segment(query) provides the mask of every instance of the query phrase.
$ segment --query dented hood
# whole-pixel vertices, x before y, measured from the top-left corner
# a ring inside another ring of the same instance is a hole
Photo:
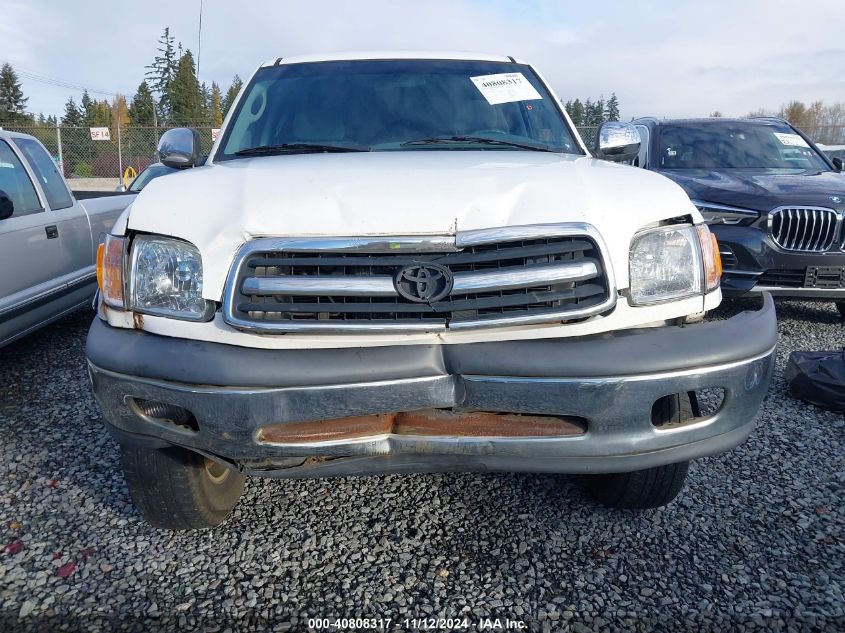
[[[474,229],[544,223],[585,222],[596,226],[610,249],[619,287],[627,286],[627,253],[631,235],[644,225],[665,218],[689,213],[697,214],[681,188],[656,173],[581,156],[525,151],[421,151],[287,155],[226,161],[157,179],[148,185],[133,204],[128,225],[132,230],[175,236],[197,245],[203,257],[205,297],[219,301],[235,253],[243,242],[259,236],[347,236],[445,234]]]

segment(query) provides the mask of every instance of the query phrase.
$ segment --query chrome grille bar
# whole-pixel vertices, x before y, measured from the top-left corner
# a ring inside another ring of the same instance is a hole
[[[243,281],[242,293],[250,295],[346,296],[397,296],[392,277],[385,276],[371,277],[338,276],[281,276],[277,277],[248,277]],[[455,275],[451,295],[459,295],[468,293],[491,292],[516,288],[537,286],[591,278],[599,274],[599,268],[592,260],[563,265],[529,268],[512,271],[492,272],[460,273]]]
[[[272,295],[333,296],[393,296],[397,294],[391,277],[317,276],[281,276],[275,277],[246,278],[243,283],[243,293],[249,295]]]
[[[818,207],[780,207],[769,213],[769,230],[772,238],[778,246],[785,250],[807,252],[825,252],[832,247],[838,235],[841,222],[839,215],[833,209]]]

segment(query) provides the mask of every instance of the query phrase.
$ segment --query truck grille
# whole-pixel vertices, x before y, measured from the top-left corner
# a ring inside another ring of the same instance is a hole
[[[611,308],[616,296],[595,234],[553,234],[558,225],[511,229],[471,232],[453,237],[438,237],[430,242],[422,238],[322,239],[256,240],[247,244],[232,269],[224,309],[226,320],[235,327],[272,332],[391,330],[428,331],[539,322],[560,322],[584,318]],[[420,281],[419,269],[434,278],[445,277],[453,281],[436,297],[428,301],[414,295]],[[403,271],[410,281],[400,288]]]
[[[824,252],[829,250],[835,242],[839,227],[837,212],[831,209],[808,207],[797,208],[789,207],[781,207],[771,212],[769,218],[769,225],[773,240],[784,250],[810,252]]]

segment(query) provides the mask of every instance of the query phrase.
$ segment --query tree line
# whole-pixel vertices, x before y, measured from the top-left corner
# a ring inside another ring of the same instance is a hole
[[[24,96],[19,77],[10,64],[4,63],[0,69],[0,125],[55,127],[59,122],[69,127],[111,127],[119,122],[123,129],[130,125],[167,127],[189,125],[220,127],[243,83],[236,74],[225,93],[215,81],[209,85],[198,81],[193,53],[176,41],[167,27],[158,42],[157,52],[151,64],[145,67],[145,76],[128,102],[125,96],[117,93],[112,100],[92,98],[87,90],[83,92],[79,102],[72,96],[66,101],[62,117],[34,115],[27,111],[28,98]]]
[[[598,126],[607,121],[620,121],[620,110],[619,101],[614,91],[609,99],[605,100],[603,96],[593,102],[589,97],[582,102],[579,98],[565,102],[564,106],[573,123],[577,127],[585,127]]]
[[[749,117],[764,116],[776,116],[786,120],[809,135],[816,142],[826,144],[840,144],[845,142],[845,102],[841,102],[825,105],[821,99],[808,105],[800,101],[795,100],[781,106],[777,112],[771,112],[761,109],[749,113]]]

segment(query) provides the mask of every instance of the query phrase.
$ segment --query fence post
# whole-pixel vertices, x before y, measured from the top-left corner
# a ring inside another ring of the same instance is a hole
[[[61,131],[60,124],[57,122],[56,126],[57,140],[58,159],[60,171],[63,177],[65,176],[63,156],[62,140],[61,135]]]
[[[122,184],[123,173],[122,160],[122,150],[121,137],[120,118],[118,111],[117,124],[118,150],[119,158],[119,173],[118,178]]]

